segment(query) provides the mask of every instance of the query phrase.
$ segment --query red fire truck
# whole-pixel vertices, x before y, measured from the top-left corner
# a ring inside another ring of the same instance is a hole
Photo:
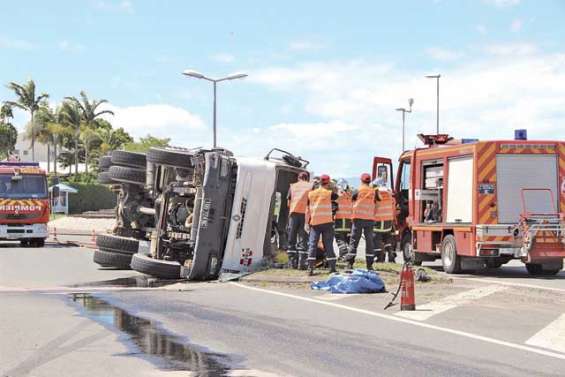
[[[565,142],[516,140],[500,141],[455,140],[445,134],[441,135],[418,135],[426,147],[404,152],[400,158],[395,182],[389,174],[397,205],[396,229],[403,255],[418,265],[425,261],[441,258],[444,270],[449,273],[457,273],[468,266],[472,269],[483,267],[497,268],[513,259],[521,259],[531,275],[552,275],[562,270],[565,251]],[[392,173],[392,163],[383,158],[374,157],[372,174],[385,168]]]
[[[38,163],[22,162],[12,162],[0,161],[0,240],[19,240],[22,246],[42,247],[48,235],[47,224],[49,220],[50,210],[46,175],[44,170],[40,169]]]

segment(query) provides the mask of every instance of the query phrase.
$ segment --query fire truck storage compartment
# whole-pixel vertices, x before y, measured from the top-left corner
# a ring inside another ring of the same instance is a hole
[[[448,168],[449,176],[447,182],[447,209],[446,222],[451,223],[472,223],[473,171],[473,160],[472,156],[450,159],[448,162]]]
[[[522,188],[548,189],[552,191],[555,202],[553,205],[547,191],[531,191],[526,193],[527,212],[536,213],[550,213],[555,212],[555,208],[559,208],[557,201],[559,196],[558,186],[557,157],[553,154],[498,154],[496,158],[498,220],[499,224],[513,224],[518,223],[522,209]]]
[[[441,217],[443,204],[442,201],[443,196],[444,166],[442,160],[437,161],[427,161],[423,162],[423,187],[420,191],[419,199],[422,201],[421,214],[421,219],[426,223],[438,223],[442,222],[442,217]]]

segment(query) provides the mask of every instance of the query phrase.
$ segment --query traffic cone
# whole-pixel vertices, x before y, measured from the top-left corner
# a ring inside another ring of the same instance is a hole
[[[405,264],[401,272],[401,311],[413,311],[416,309],[415,300],[415,292],[414,288],[415,284],[414,278],[414,274],[410,264]]]

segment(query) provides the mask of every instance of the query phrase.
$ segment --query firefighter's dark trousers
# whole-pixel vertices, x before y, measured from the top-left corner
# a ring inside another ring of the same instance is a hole
[[[314,225],[310,227],[308,250],[309,251],[308,258],[308,265],[312,268],[316,260],[317,254],[317,246],[321,236],[326,258],[326,260],[331,270],[335,270],[336,258],[333,247],[334,233],[334,223],[327,223],[325,224]]]
[[[304,229],[305,225],[305,214],[297,213],[291,213],[289,217],[288,232],[288,245],[287,254],[289,259],[289,263],[292,268],[298,268],[298,266],[305,268],[308,253],[307,244],[308,235]]]
[[[392,246],[393,238],[393,230],[391,221],[376,221],[374,229],[374,239],[375,255],[378,262],[385,262],[387,253],[388,255],[388,262],[395,262],[396,253],[393,249],[393,244]]]
[[[374,225],[374,221],[362,219],[353,219],[352,224],[352,231],[348,253],[346,256],[346,261],[352,264],[356,258],[358,245],[362,235],[364,233],[366,248],[365,246],[367,267],[372,266],[375,257],[373,244],[374,238],[374,234],[373,229]]]
[[[336,219],[334,223],[334,227],[335,237],[339,252],[339,257],[342,258],[348,253],[348,249],[350,241],[351,229],[351,220],[347,219]]]

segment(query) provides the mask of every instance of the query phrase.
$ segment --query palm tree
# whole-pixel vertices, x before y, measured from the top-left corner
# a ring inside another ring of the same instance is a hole
[[[6,103],[11,107],[16,107],[29,112],[31,117],[30,121],[31,127],[31,134],[32,160],[35,161],[35,141],[36,135],[34,131],[35,117],[34,118],[36,112],[39,108],[40,104],[44,99],[48,98],[48,94],[43,93],[36,97],[36,86],[33,80],[30,80],[23,85],[13,82],[11,82],[6,86],[14,92],[17,98],[15,101],[7,101]]]
[[[13,119],[13,111],[12,106],[5,102],[0,106],[0,123],[7,123],[9,118]]]
[[[52,109],[46,104],[40,106],[35,115],[35,122],[28,124],[26,132],[26,138],[30,138],[34,135],[35,139],[40,142],[47,145],[47,171],[50,172],[51,150],[51,145],[54,141],[53,136],[49,129],[49,124],[56,122],[56,115]],[[56,166],[56,159],[55,164]]]
[[[89,153],[90,147],[93,142],[100,139],[98,134],[94,129],[89,128],[85,125],[81,126],[80,138],[84,146],[85,152],[85,172],[88,173]]]
[[[60,111],[60,123],[68,128],[68,132],[73,134],[74,142],[74,146],[75,174],[78,174],[78,158],[80,133],[81,127],[83,124],[81,110],[77,103],[73,101],[64,101],[61,106]]]

